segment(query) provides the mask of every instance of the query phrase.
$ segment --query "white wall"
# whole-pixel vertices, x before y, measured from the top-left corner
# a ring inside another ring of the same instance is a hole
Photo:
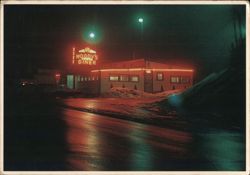
[[[101,72],[101,93],[102,93],[106,92],[110,90],[111,85],[111,83],[113,87],[123,87],[123,85],[127,88],[134,89],[135,84],[137,88],[137,90],[141,90],[144,91],[144,71],[120,71],[122,72],[114,71],[109,71],[107,72]],[[139,77],[139,81],[137,82],[132,82],[129,80],[128,82],[114,81],[110,81],[109,78],[110,75],[130,75],[128,76],[134,75],[138,75]]]
[[[159,71],[153,71],[153,92],[160,92],[161,90],[161,86],[163,86],[164,91],[171,90],[172,90],[174,85],[175,89],[185,89],[191,86],[192,86],[193,78],[193,73],[191,72],[162,72],[164,76],[163,80],[161,81],[157,80],[157,72],[161,72]],[[170,78],[171,80],[171,76],[186,77],[190,77],[190,82],[188,83],[171,83]]]

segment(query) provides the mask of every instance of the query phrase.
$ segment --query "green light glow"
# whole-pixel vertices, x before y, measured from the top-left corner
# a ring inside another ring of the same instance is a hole
[[[95,36],[95,35],[92,31],[89,35],[90,38],[94,38]]]
[[[238,171],[243,169],[245,160],[245,146],[243,140],[244,136],[239,133],[231,131],[221,130],[213,130],[213,131],[206,132],[208,133],[202,135],[203,141],[204,144],[199,146],[204,150],[204,152],[206,157],[209,161],[213,162],[214,167],[217,168],[214,170],[233,171]]]
[[[102,33],[99,27],[97,26],[92,26],[88,25],[90,26],[84,26],[82,37],[85,42],[91,44],[99,44],[97,43],[101,42],[102,38]]]

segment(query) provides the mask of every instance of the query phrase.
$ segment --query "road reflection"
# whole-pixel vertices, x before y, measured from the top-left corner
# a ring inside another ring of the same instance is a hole
[[[79,170],[93,170],[93,169],[97,170],[102,169],[102,164],[98,162],[98,167],[96,163],[92,163],[92,161],[99,162],[100,162],[102,157],[101,152],[99,149],[99,143],[101,138],[100,138],[99,134],[94,126],[96,122],[98,122],[97,118],[90,116],[94,114],[89,113],[85,113],[79,112],[72,110],[64,110],[64,113],[65,117],[69,117],[71,118],[67,118],[68,129],[66,133],[66,139],[69,149],[70,152],[68,160],[70,164],[70,165],[74,165],[74,166],[79,168]]]
[[[154,151],[151,145],[146,142],[146,140],[148,137],[149,136],[147,132],[144,131],[145,127],[143,124],[142,127],[141,125],[142,130],[140,130],[137,128],[135,128],[135,127],[130,130],[130,135],[134,136],[131,142],[131,155],[130,168],[133,170],[151,170],[153,167],[153,161]]]
[[[203,158],[208,160],[210,163],[210,167],[207,169],[222,170],[232,171],[239,170],[237,171],[246,169],[245,168],[245,146],[244,137],[241,133],[234,131],[229,131],[220,129],[216,129],[212,130],[205,131],[207,132],[205,133],[198,133],[196,134],[197,140],[199,144],[197,149],[201,152],[200,154]]]
[[[167,170],[178,168],[179,166],[176,162],[181,162],[182,167],[189,158],[188,153],[188,146],[192,139],[190,134],[185,132],[151,126],[128,121],[83,112],[69,109],[63,109],[63,115],[68,127],[67,136],[67,140],[69,147],[69,153],[68,160],[73,170],[122,170]]]
[[[109,171],[116,170],[123,171],[127,170],[160,171],[179,171],[183,170],[188,171],[204,171],[208,170],[217,171],[245,171],[246,159],[246,146],[245,128],[235,130],[217,129],[208,126],[202,122],[194,123],[192,116],[186,127],[187,121],[177,127],[178,123],[171,126],[171,128],[181,128],[179,129],[173,129],[158,127],[154,125],[148,125],[90,113],[70,109],[60,104],[65,102],[58,99],[55,101],[40,94],[33,99],[22,96],[13,95],[6,99],[5,107],[4,126],[4,170],[9,171],[53,171],[80,170],[94,171],[105,170]],[[100,108],[101,105],[106,110],[105,101],[100,102],[98,99],[84,99],[75,101],[70,99],[71,104],[81,106],[83,102],[91,108]],[[113,102],[109,106],[115,107],[113,104],[119,103],[121,107],[125,102],[117,102],[117,99],[109,99]],[[139,102],[131,102],[128,103],[133,106]],[[180,130],[184,125],[185,131]],[[167,123],[169,118],[164,118]],[[124,111],[128,108],[124,106]]]

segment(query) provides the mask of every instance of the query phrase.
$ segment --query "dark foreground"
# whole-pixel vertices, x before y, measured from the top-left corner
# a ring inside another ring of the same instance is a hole
[[[12,94],[5,100],[4,131],[4,171],[26,170],[42,171],[87,170],[91,171],[106,170],[134,171],[138,170],[151,171],[149,170],[167,171],[176,170],[174,171],[191,170],[200,171],[204,170],[243,171],[245,168],[245,140],[244,131],[227,130],[206,128],[206,126],[196,126],[190,125],[190,128],[185,130],[165,128],[118,119],[100,115],[83,112],[58,106],[54,97],[48,98],[43,95]]]

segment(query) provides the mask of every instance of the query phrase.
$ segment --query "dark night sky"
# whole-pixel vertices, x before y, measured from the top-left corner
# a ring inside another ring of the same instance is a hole
[[[71,52],[72,46],[80,46],[84,47],[89,45],[98,51],[100,61],[105,61],[131,59],[133,50],[136,58],[140,58],[145,57],[168,63],[176,64],[179,63],[194,67],[197,71],[201,71],[204,75],[210,72],[218,70],[228,65],[231,45],[234,41],[234,22],[232,6],[228,5],[119,5],[15,5],[4,5],[4,49],[5,73],[11,76],[27,76],[38,67],[47,67],[62,68],[68,65],[71,60]],[[90,28],[97,31],[97,38],[101,38],[99,42],[94,44],[87,44],[82,35]],[[140,15],[144,17],[144,26],[143,37],[141,38],[140,27],[137,18]],[[236,6],[241,12],[245,12],[245,6]]]

